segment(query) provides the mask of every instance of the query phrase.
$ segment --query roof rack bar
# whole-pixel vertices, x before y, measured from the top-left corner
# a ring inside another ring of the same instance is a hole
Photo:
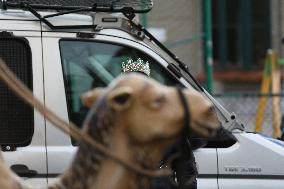
[[[70,29],[93,29],[95,31],[97,29],[97,25],[66,25],[56,26],[54,25],[45,18],[47,17],[42,17],[39,13],[28,4],[23,4],[22,6],[29,11],[40,20],[44,23],[51,29],[55,30]],[[61,13],[60,15],[62,15],[65,13]],[[81,12],[83,10],[81,9],[80,9]],[[77,10],[78,11],[80,10],[79,9]],[[68,11],[68,12],[72,12],[70,11]],[[74,11],[72,11],[73,13],[75,10]],[[53,15],[54,17],[54,14]]]
[[[4,2],[4,3],[6,7],[15,8],[25,8],[25,4],[27,4],[34,9],[41,10],[47,10],[64,11],[64,10],[67,11],[82,9],[92,9],[92,7],[80,6],[67,6],[51,5],[45,5],[31,4],[23,2],[19,3],[14,3]],[[109,11],[109,7],[107,10]]]
[[[76,13],[81,12],[86,12],[91,10],[92,9],[94,8],[89,9],[91,8],[80,8],[82,9],[78,9],[67,11],[61,12],[54,14],[52,14],[48,15],[42,17],[44,18],[49,18],[63,15],[68,14]]]
[[[23,5],[24,4],[28,4],[33,8],[37,10],[46,10],[65,11],[69,11],[81,9],[88,9],[88,11],[103,12],[110,12],[115,13],[122,12],[124,9],[125,8],[131,7],[134,13],[146,13],[150,11],[152,7],[151,7],[147,9],[136,9],[130,6],[125,6],[117,8],[115,8],[112,4],[108,4],[102,5],[96,3],[95,2],[93,6],[69,6],[53,5],[37,4],[29,3],[24,1],[16,3],[15,2],[11,3],[11,2],[4,1],[2,2],[3,6],[1,7],[9,8],[7,7],[14,8],[24,8]]]

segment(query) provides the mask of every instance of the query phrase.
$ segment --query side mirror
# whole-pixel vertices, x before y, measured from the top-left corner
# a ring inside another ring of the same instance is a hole
[[[203,138],[194,137],[188,140],[193,150],[197,150],[196,149],[205,147],[206,148],[227,148],[235,144],[237,141],[236,137],[231,133],[222,127],[217,131],[217,132],[215,136],[211,138],[207,139]]]
[[[197,150],[197,149],[205,147],[208,143],[208,140],[204,138],[193,138],[195,137],[191,138],[188,140],[188,142],[191,146],[192,150]]]

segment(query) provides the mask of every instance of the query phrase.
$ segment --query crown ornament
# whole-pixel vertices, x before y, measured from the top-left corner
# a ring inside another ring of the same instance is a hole
[[[150,76],[150,68],[149,63],[148,61],[144,62],[141,58],[138,58],[137,61],[135,61],[132,59],[127,60],[127,61],[122,63],[122,72],[126,73],[131,72],[141,72],[147,75],[148,76]]]

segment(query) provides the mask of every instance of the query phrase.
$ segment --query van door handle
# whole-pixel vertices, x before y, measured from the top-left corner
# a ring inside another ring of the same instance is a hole
[[[18,176],[22,177],[31,178],[36,176],[37,175],[37,171],[33,170],[30,170],[26,165],[20,164],[16,164],[14,165],[13,165],[10,167],[12,171],[18,175]]]

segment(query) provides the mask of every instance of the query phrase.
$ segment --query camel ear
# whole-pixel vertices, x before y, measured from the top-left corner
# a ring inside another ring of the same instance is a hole
[[[82,96],[81,95],[81,99],[85,107],[90,108],[92,107],[103,94],[106,89],[104,88],[98,88],[94,89],[86,93]]]
[[[118,111],[122,111],[126,109],[131,105],[133,98],[133,89],[129,87],[122,87],[112,90],[108,96],[108,103],[113,109]]]

